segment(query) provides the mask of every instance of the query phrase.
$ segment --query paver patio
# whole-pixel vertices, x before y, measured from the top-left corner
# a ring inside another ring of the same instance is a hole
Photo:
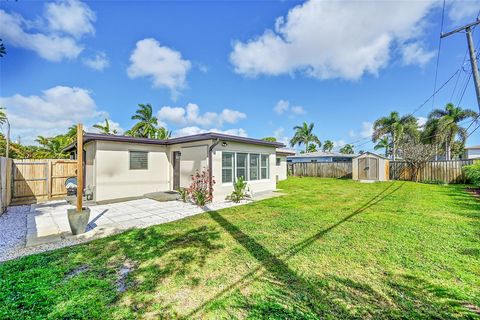
[[[27,217],[27,223],[26,246],[28,247],[61,241],[65,239],[92,239],[106,236],[136,227],[140,228],[170,222],[211,210],[217,210],[250,202],[245,200],[239,203],[228,201],[211,203],[204,207],[199,207],[193,204],[176,201],[159,202],[151,199],[139,199],[124,202],[90,206],[91,213],[87,231],[83,234],[75,236],[71,233],[67,216],[67,209],[74,207],[65,201],[54,201],[33,205]]]

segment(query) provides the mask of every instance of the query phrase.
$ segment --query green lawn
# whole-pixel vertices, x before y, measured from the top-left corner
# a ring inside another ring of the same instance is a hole
[[[292,178],[279,184],[288,195],[239,207],[203,214],[173,223],[130,232],[86,244],[11,261],[0,265],[0,318],[18,319],[33,318],[106,318],[123,319],[146,318],[247,318],[251,319],[384,318],[480,318],[480,201],[465,192],[463,186],[444,186],[396,182],[363,184],[349,180],[306,178]],[[125,264],[133,269],[124,280],[120,271]]]

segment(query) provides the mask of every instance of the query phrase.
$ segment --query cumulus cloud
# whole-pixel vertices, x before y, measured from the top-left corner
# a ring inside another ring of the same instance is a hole
[[[392,57],[393,48],[400,47],[421,37],[425,24],[421,21],[439,2],[434,0],[414,1],[406,3],[402,1],[318,1],[310,0],[291,9],[286,16],[277,18],[273,30],[266,30],[262,35],[244,42],[236,41],[229,58],[237,73],[249,76],[291,74],[299,72],[318,79],[341,78],[355,80],[367,73],[375,75],[383,68],[387,66]],[[412,63],[425,61],[425,54],[422,59],[411,59]],[[417,49],[417,53],[423,53]]]
[[[109,67],[110,63],[106,53],[102,52],[98,52],[94,54],[94,55],[87,58],[83,59],[83,63],[87,66],[95,70],[102,71],[106,68]]]
[[[279,115],[283,114],[289,111],[291,115],[299,115],[306,114],[306,112],[302,106],[291,106],[289,101],[283,100],[279,100],[273,109],[275,113],[279,114]]]
[[[449,4],[448,17],[454,24],[458,24],[467,20],[474,20],[480,10],[480,2],[471,0],[465,0],[463,1],[450,1]]]
[[[436,55],[436,51],[427,51],[421,43],[417,42],[406,44],[402,47],[402,60],[404,65],[415,65],[424,66]]]
[[[199,126],[203,128],[206,128],[214,126],[222,127],[224,123],[233,124],[241,120],[246,118],[246,114],[236,110],[228,109],[223,109],[220,113],[210,112],[200,113],[200,109],[197,104],[189,103],[185,108],[181,107],[176,107],[164,106],[158,111],[157,118],[163,123],[172,123],[176,125],[189,126]]]
[[[49,61],[58,62],[64,59],[72,59],[77,58],[82,51],[83,47],[79,40],[84,34],[93,34],[95,30],[93,26],[95,19],[95,15],[91,9],[85,4],[78,1],[71,0],[45,4],[45,17],[38,17],[35,21],[27,20],[20,15],[15,13],[8,13],[4,10],[0,10],[0,37],[10,45],[17,47],[34,51],[41,57]]]
[[[63,133],[70,126],[79,122],[100,121],[98,119],[106,114],[98,110],[96,104],[88,90],[76,87],[57,86],[43,91],[41,95],[36,95],[26,96],[19,94],[7,97],[0,97],[0,105],[6,107],[12,130],[12,137],[21,136],[23,141],[31,144],[38,135],[50,136]]]
[[[130,57],[130,65],[127,70],[127,73],[130,78],[146,77],[151,79],[153,87],[160,87],[170,89],[173,99],[179,94],[179,90],[183,89],[186,85],[186,76],[191,67],[191,62],[183,59],[181,53],[165,46],[161,46],[159,42],[151,37],[137,42],[135,48]]]
[[[424,126],[426,123],[428,119],[429,118],[423,117],[419,116],[421,117],[417,117],[417,122],[420,127]]]
[[[360,131],[358,133],[354,130],[349,130],[349,136],[352,138],[367,138],[372,136],[374,130],[373,129],[373,123],[367,121],[363,121],[365,122],[362,122]]]
[[[178,137],[197,134],[209,132],[214,132],[232,135],[246,137],[248,136],[247,131],[242,128],[237,128],[225,130],[221,130],[216,128],[206,129],[201,128],[196,126],[190,126],[175,130],[174,130],[172,134],[173,137]]]
[[[72,0],[68,0],[59,2],[47,3],[45,6],[45,16],[48,22],[48,26],[50,30],[55,31],[62,32],[70,34],[76,38],[79,38],[86,34],[94,34],[95,30],[93,23],[96,19],[95,13],[91,10],[89,6],[80,1]]]

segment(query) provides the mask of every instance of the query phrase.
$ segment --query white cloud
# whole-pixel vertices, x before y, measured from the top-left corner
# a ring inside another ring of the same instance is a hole
[[[127,70],[127,73],[130,78],[147,77],[151,79],[154,87],[162,87],[170,90],[173,98],[176,98],[180,90],[186,86],[186,76],[191,67],[191,62],[187,60],[182,59],[181,53],[165,46],[161,46],[159,42],[151,37],[137,42],[135,48],[130,57],[130,65]]]
[[[221,127],[225,123],[233,124],[241,120],[246,118],[246,114],[236,110],[228,109],[223,109],[220,113],[208,112],[201,114],[198,104],[189,103],[185,108],[181,107],[175,107],[165,106],[160,109],[157,115],[159,120],[163,122],[169,122],[178,125],[188,126],[190,125],[199,126],[203,128],[209,128],[207,127],[217,126]]]
[[[458,24],[467,20],[474,20],[476,17],[480,9],[480,2],[471,0],[464,0],[462,1],[449,1],[449,5],[448,16],[451,21],[455,24]]]
[[[84,48],[72,38],[68,36],[64,36],[53,34],[46,34],[39,32],[28,32],[27,27],[28,21],[24,19],[19,15],[6,13],[4,10],[0,10],[0,38],[10,45],[34,51],[43,58],[50,61],[58,62],[64,59],[72,59],[77,57]]]
[[[291,9],[285,17],[279,17],[276,21],[274,30],[267,30],[259,37],[243,42],[238,41],[234,43],[230,59],[237,73],[249,76],[291,74],[300,72],[312,77],[321,79],[340,78],[356,80],[367,73],[375,75],[386,66],[392,57],[393,47],[401,47],[404,43],[413,41],[420,37],[426,24],[422,21],[432,8],[439,4],[437,0],[415,1],[408,2],[400,1],[320,1],[310,0]]]
[[[72,125],[80,122],[84,123],[98,120],[106,114],[98,110],[95,102],[91,96],[88,90],[76,87],[57,86],[43,91],[41,95],[24,96],[19,93],[9,97],[0,97],[0,105],[6,107],[12,130],[12,137],[21,136],[23,141],[30,144],[39,135],[50,136],[64,133],[67,128]]]
[[[424,126],[426,123],[428,119],[429,118],[423,117],[419,116],[421,117],[417,117],[417,122],[420,127]]]
[[[76,38],[79,38],[85,34],[95,34],[95,29],[92,23],[96,20],[95,13],[84,2],[73,0],[66,0],[57,2],[49,3],[45,4],[45,16],[48,22],[48,26],[50,30],[55,31],[62,32],[70,34]]]
[[[275,104],[274,111],[278,114],[282,114],[286,112],[289,108],[289,102],[284,100],[279,100],[276,105]]]
[[[214,132],[221,133],[238,136],[247,137],[248,135],[246,131],[242,128],[237,128],[225,130],[221,130],[216,128],[213,128],[208,130],[195,126],[189,126],[174,131],[172,134],[173,137],[178,137],[197,134],[209,132]]]
[[[107,55],[103,52],[98,52],[93,55],[93,56],[83,59],[83,63],[87,66],[95,70],[102,71],[110,65],[109,59],[108,59]]]
[[[274,131],[274,136],[277,140],[277,141],[282,143],[286,145],[288,148],[290,145],[290,138],[286,136],[285,135],[285,129],[282,127],[280,127],[275,130]]]
[[[294,115],[299,115],[306,114],[306,111],[304,110],[302,106],[292,106],[291,111]]]
[[[436,53],[435,51],[428,51],[423,47],[421,43],[417,42],[413,42],[404,45],[401,50],[402,50],[402,57],[404,65],[416,65],[423,66],[427,64],[431,59],[435,57]]]
[[[86,34],[94,34],[95,30],[93,26],[95,19],[95,14],[87,5],[79,1],[73,0],[68,0],[45,4],[44,17],[37,17],[34,21],[25,19],[21,15],[0,10],[0,38],[10,45],[34,51],[43,58],[50,61],[57,62],[67,59],[72,59],[77,58],[84,48],[79,41],[82,36]]]
[[[374,130],[373,129],[373,125],[371,122],[365,121],[363,122],[362,122],[360,131],[358,133],[354,130],[349,130],[348,135],[352,138],[367,138],[372,136]]]
[[[283,100],[279,100],[273,109],[276,113],[280,115],[290,111],[291,115],[301,115],[306,114],[306,112],[302,106],[291,106],[289,101],[284,100],[282,99]]]

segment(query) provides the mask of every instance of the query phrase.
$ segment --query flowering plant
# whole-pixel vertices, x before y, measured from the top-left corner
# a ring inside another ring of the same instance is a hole
[[[201,172],[197,171],[193,176],[192,174],[192,180],[191,184],[188,189],[188,192],[192,201],[199,206],[203,206],[213,200],[213,196],[210,190],[210,181],[212,186],[215,184],[215,180],[210,180],[209,170],[202,170]]]

